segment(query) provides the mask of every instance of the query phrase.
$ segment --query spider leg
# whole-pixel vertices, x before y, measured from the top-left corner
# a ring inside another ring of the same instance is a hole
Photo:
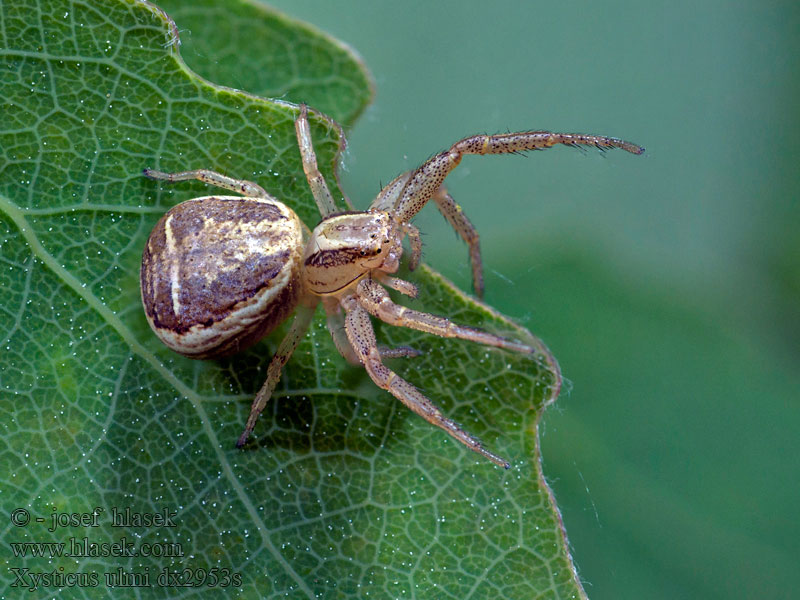
[[[328,311],[327,326],[338,352],[350,363],[356,365],[362,365],[362,361],[353,348],[346,334],[344,318],[337,301],[336,309]],[[395,348],[390,348],[383,346],[378,347],[381,358],[411,358],[421,356],[422,352],[407,346],[402,346]],[[325,310],[329,310],[327,305]]]
[[[246,180],[240,180],[206,169],[200,169],[189,171],[169,173],[162,172],[150,169],[144,169],[143,174],[151,179],[167,181],[171,183],[181,181],[196,180],[225,189],[236,192],[248,197],[253,197],[275,199],[257,184]]]
[[[316,308],[300,305],[297,310],[292,325],[279,346],[268,367],[266,379],[253,401],[250,413],[243,432],[235,445],[240,448],[244,445],[255,427],[256,422],[271,396],[280,377],[282,369],[289,359],[306,332],[312,320]]]
[[[346,359],[348,363],[355,365],[361,365],[361,361],[353,349],[349,341],[345,330],[344,317],[340,311],[335,314],[328,314],[327,322],[327,326],[332,338],[337,351]]]
[[[405,172],[397,177],[389,183],[382,187],[378,195],[369,207],[369,211],[383,211],[393,213],[398,199],[412,173],[413,172]]]
[[[387,274],[380,271],[374,271],[373,276],[377,278],[382,284],[403,294],[417,299],[418,293],[418,289],[416,285],[408,281],[390,276]]]
[[[408,264],[409,270],[413,271],[419,266],[422,254],[422,242],[419,230],[417,227],[409,223],[403,223],[402,227],[409,239],[411,250],[411,256]]]
[[[535,353],[535,348],[478,329],[456,324],[446,318],[428,313],[413,310],[394,303],[384,289],[374,280],[366,278],[360,281],[357,288],[358,302],[372,315],[389,324],[421,331],[447,338],[458,338],[472,341],[482,344],[528,354]]]
[[[325,180],[318,168],[317,160],[313,145],[308,118],[308,108],[304,103],[300,108],[300,113],[295,122],[295,128],[304,170],[308,183],[323,219],[337,211],[333,198]]]
[[[423,352],[407,346],[402,346],[391,348],[379,344],[378,349],[381,359],[389,358],[387,359],[398,358],[413,358],[421,356]]]
[[[645,149],[634,144],[615,138],[595,135],[556,133],[544,131],[532,131],[493,135],[477,135],[463,139],[452,145],[450,149],[434,156],[411,173],[397,200],[395,216],[399,222],[408,222],[434,195],[450,172],[458,165],[465,154],[475,154],[479,155],[517,153],[526,151],[546,149],[558,144],[573,146],[588,145],[602,150],[617,148],[636,154],[642,154]]]
[[[346,332],[351,345],[362,362],[370,377],[377,386],[388,391],[414,412],[432,424],[442,429],[458,441],[477,453],[506,469],[510,467],[508,462],[484,448],[481,443],[452,420],[444,416],[438,408],[431,401],[412,385],[383,365],[369,314],[354,297],[350,296],[341,301],[346,311]]]
[[[440,212],[457,233],[469,247],[469,253],[472,270],[473,284],[476,295],[482,299],[484,290],[481,254],[480,250],[479,235],[476,229],[461,208],[442,185],[436,192],[433,197]]]

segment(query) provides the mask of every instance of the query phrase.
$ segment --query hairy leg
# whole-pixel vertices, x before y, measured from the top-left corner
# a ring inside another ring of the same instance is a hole
[[[433,197],[440,212],[455,230],[468,246],[471,265],[472,269],[473,285],[476,295],[483,298],[484,286],[479,238],[479,234],[474,226],[469,220],[461,208],[443,186],[437,190]]]
[[[405,327],[433,334],[441,337],[465,339],[482,344],[528,354],[535,352],[534,348],[478,329],[456,324],[444,317],[413,310],[394,303],[384,289],[376,282],[370,279],[362,279],[357,288],[358,302],[370,313],[383,321],[396,326]]]
[[[333,313],[328,313],[327,326],[331,335],[338,352],[350,363],[356,365],[362,365],[361,359],[357,354],[350,343],[346,333],[344,316],[340,310]],[[403,358],[412,358],[420,356],[422,352],[407,346],[402,346],[394,348],[390,348],[383,346],[377,346],[382,359]]]
[[[143,170],[144,175],[152,179],[174,182],[192,180],[198,180],[211,185],[239,193],[249,197],[254,197],[274,199],[265,190],[255,183],[245,180],[238,180],[210,170],[204,169],[199,169],[190,171],[167,173],[148,169]]]
[[[244,445],[255,427],[256,422],[271,396],[280,377],[282,369],[288,361],[309,327],[316,308],[301,305],[297,309],[293,323],[272,359],[268,367],[266,380],[253,401],[248,419],[244,430],[237,442],[236,446],[240,448]]]
[[[308,107],[303,104],[300,109],[300,113],[295,123],[295,128],[304,170],[308,183],[323,219],[337,211],[333,198],[325,180],[318,168],[317,160],[313,145],[308,118]]]
[[[416,388],[385,366],[381,360],[369,314],[352,295],[342,301],[346,311],[346,330],[349,341],[374,383],[379,387],[388,391],[414,412],[432,424],[442,429],[454,438],[472,450],[504,468],[511,467],[508,462],[484,448],[481,443],[452,420],[444,416],[438,408]]]
[[[411,173],[396,203],[396,218],[401,222],[408,222],[433,197],[451,171],[458,165],[465,154],[475,154],[479,155],[516,153],[534,150],[541,150],[560,144],[571,146],[588,145],[602,150],[617,148],[636,154],[644,153],[644,148],[617,138],[593,135],[557,133],[542,131],[532,131],[494,135],[479,135],[466,138],[457,142],[447,151],[437,154]]]
[[[382,284],[403,294],[416,299],[418,295],[418,289],[416,285],[408,281],[390,276],[388,274],[378,271],[374,271],[372,276],[378,279]]]

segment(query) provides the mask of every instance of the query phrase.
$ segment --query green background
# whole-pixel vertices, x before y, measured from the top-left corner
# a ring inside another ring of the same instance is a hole
[[[383,183],[467,134],[533,128],[600,133],[623,137],[648,147],[645,157],[557,149],[524,157],[467,158],[449,180],[450,190],[480,230],[487,278],[486,301],[542,337],[558,357],[569,384],[542,424],[545,469],[563,514],[577,566],[590,598],[790,598],[800,583],[799,449],[800,242],[798,238],[798,81],[800,46],[797,5],[786,2],[564,2],[323,2],[284,0],[272,4],[350,43],[361,54],[376,79],[377,98],[350,134],[343,183],[356,205],[364,208]],[[425,234],[425,260],[465,289],[471,289],[465,249],[434,210],[428,209],[415,221]]]

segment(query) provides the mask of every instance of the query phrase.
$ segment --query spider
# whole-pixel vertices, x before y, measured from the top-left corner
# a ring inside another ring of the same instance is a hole
[[[406,236],[410,242],[410,270],[420,263],[422,245],[419,230],[409,222],[431,200],[468,246],[475,292],[481,297],[484,288],[478,233],[443,185],[444,180],[466,154],[500,154],[545,149],[557,144],[594,146],[602,150],[616,148],[640,155],[645,149],[611,137],[538,131],[474,136],[462,139],[413,170],[400,175],[383,188],[366,211],[337,212],[331,193],[319,170],[310,132],[307,107],[301,104],[295,126],[304,172],[322,218],[312,233],[291,210],[255,183],[203,169],[172,173],[144,169],[144,174],[153,179],[175,182],[195,179],[242,195],[238,196],[209,196],[186,201],[170,209],[155,226],[144,249],[141,272],[142,297],[148,322],[162,341],[172,349],[191,358],[211,358],[235,353],[259,340],[295,312],[293,322],[269,364],[266,379],[255,398],[237,447],[245,445],[278,381],[282,369],[305,334],[318,304],[322,303],[336,348],[348,362],[363,366],[374,383],[400,400],[404,405],[475,452],[506,469],[511,465],[442,413],[423,393],[383,364],[386,358],[418,356],[411,348],[384,348],[378,345],[370,318],[448,338],[458,338],[525,354],[534,353],[533,347],[477,329],[457,324],[444,317],[414,310],[392,302],[385,287],[414,298],[419,291],[413,283],[392,276],[398,269]]]

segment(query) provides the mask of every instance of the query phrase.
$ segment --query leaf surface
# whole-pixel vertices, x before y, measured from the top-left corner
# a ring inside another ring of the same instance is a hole
[[[421,358],[391,362],[394,369],[429,395],[442,409],[514,465],[508,472],[490,465],[417,417],[372,384],[363,369],[348,366],[335,350],[321,313],[290,362],[247,450],[233,448],[282,330],[243,354],[220,361],[191,361],[164,348],[146,325],[139,297],[138,271],[142,248],[152,226],[172,204],[208,193],[202,183],[160,184],[140,175],[145,166],[168,171],[203,167],[255,181],[294,208],[310,227],[319,219],[302,171],[294,134],[295,106],[212,85],[189,70],[178,53],[176,28],[159,9],[142,2],[20,2],[0,7],[0,97],[2,101],[0,203],[0,379],[2,508],[5,515],[24,508],[33,519],[25,526],[3,523],[5,563],[3,595],[12,598],[25,583],[44,596],[101,598],[210,596],[273,597],[579,597],[584,595],[572,569],[558,515],[540,471],[536,426],[541,410],[557,396],[560,380],[554,359],[539,341],[424,268],[412,276],[423,292],[413,306],[537,345],[540,351],[534,358],[379,325],[378,338],[389,346],[407,344],[425,352]],[[314,69],[285,70],[287,100],[307,101],[306,89],[338,119],[353,120],[369,97],[368,77],[342,48],[310,29],[278,18],[293,33],[266,58],[249,34],[212,42],[215,30],[231,32],[222,15],[192,26],[193,39],[207,41],[208,52],[227,47],[249,74],[268,62],[300,62],[297,48],[315,48],[311,64],[342,65],[329,80]],[[11,542],[66,542],[93,543],[132,542],[135,556],[23,557]],[[311,127],[321,166],[330,183],[341,139],[339,129],[315,116]],[[175,526],[112,526],[111,511],[174,512]],[[68,525],[49,532],[51,513],[91,513],[102,507],[97,526]],[[277,18],[255,4],[230,5],[239,23]],[[115,573],[136,574],[147,588],[109,588]],[[144,556],[144,544],[166,551],[170,556]],[[84,578],[70,585],[55,576],[74,573]],[[30,573],[52,573],[48,583],[35,583]],[[348,103],[341,99],[343,82],[354,91]],[[159,578],[165,569],[181,574],[182,579]]]
[[[179,26],[182,57],[196,73],[216,84],[244,90],[257,95],[305,103],[332,117],[345,126],[350,126],[373,97],[372,82],[358,55],[350,47],[307,24],[295,21],[261,3],[242,1],[192,0],[164,0],[157,3]]]

